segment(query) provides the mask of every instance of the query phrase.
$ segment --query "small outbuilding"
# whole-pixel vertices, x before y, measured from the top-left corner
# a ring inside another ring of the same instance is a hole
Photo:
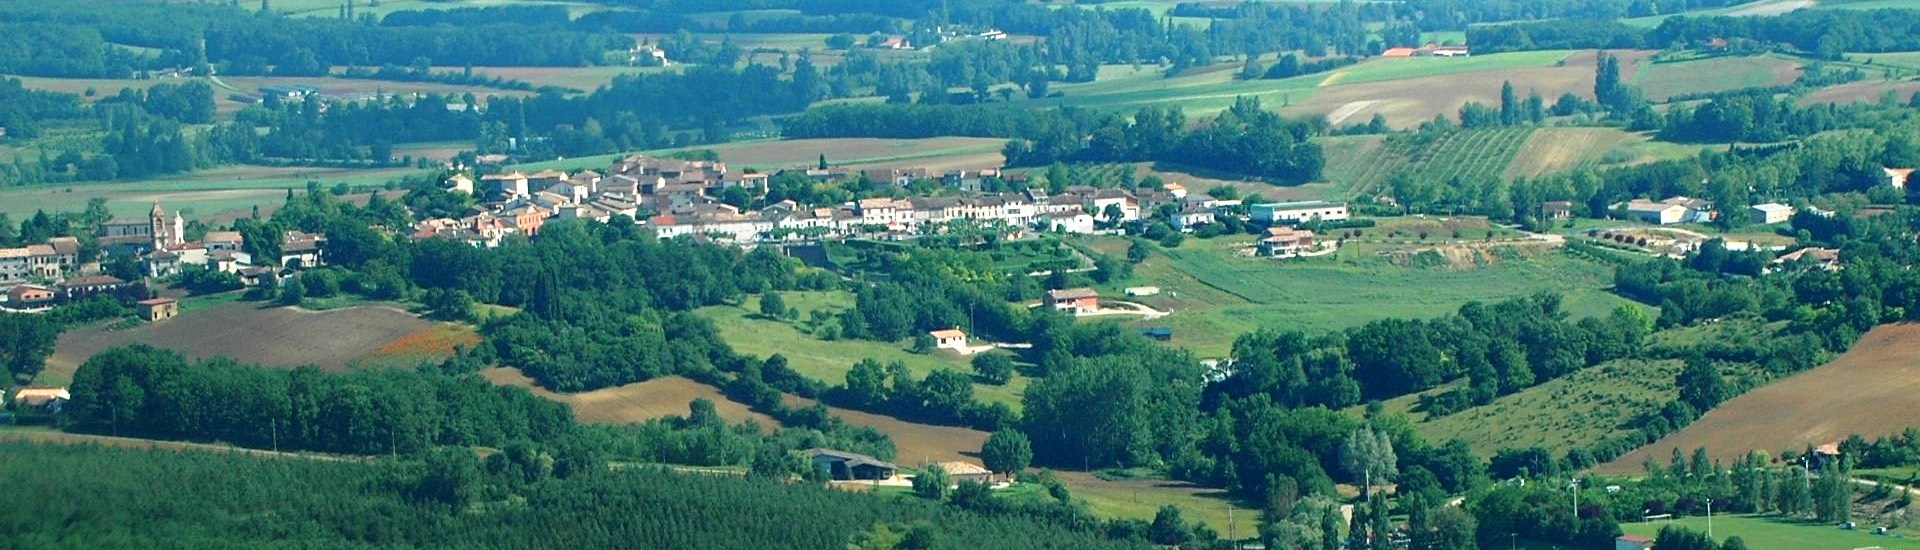
[[[1158,341],[1170,341],[1173,336],[1173,329],[1166,327],[1153,327],[1149,328],[1138,329],[1140,334]]]
[[[932,330],[929,334],[934,339],[936,349],[951,349],[960,352],[965,352],[968,348],[968,337],[964,332],[957,329]]]
[[[142,300],[136,303],[139,309],[138,313],[143,320],[151,322],[164,320],[177,316],[179,304],[177,300],[169,298],[155,298],[146,300]]]
[[[1571,218],[1573,215],[1573,203],[1569,201],[1550,201],[1542,203],[1542,218],[1548,220],[1562,220]]]
[[[51,413],[57,413],[73,397],[66,387],[26,387],[18,390],[12,397],[11,405],[20,410]]]
[[[808,459],[817,467],[826,471],[830,479],[843,481],[852,480],[880,480],[893,478],[898,469],[895,465],[867,455],[821,448],[807,450]]]
[[[1776,203],[1765,203],[1752,206],[1749,211],[1751,223],[1765,225],[1785,223],[1794,215],[1796,209],[1787,205]]]

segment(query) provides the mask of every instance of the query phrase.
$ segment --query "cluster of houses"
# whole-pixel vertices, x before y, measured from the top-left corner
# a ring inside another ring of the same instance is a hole
[[[1429,43],[1418,47],[1394,47],[1383,50],[1379,57],[1390,58],[1427,57],[1465,57],[1470,56],[1470,47],[1463,45],[1445,45]]]
[[[234,274],[243,284],[254,286],[290,270],[322,265],[325,236],[291,230],[282,235],[280,256],[272,267],[258,263],[245,249],[245,238],[237,231],[211,231],[197,242],[185,239],[185,221],[179,213],[169,213],[156,202],[145,218],[113,218],[101,224],[93,237],[105,256],[126,255],[140,258],[146,277],[165,277],[178,274],[187,266],[199,266],[219,272]],[[145,292],[137,283],[103,274],[99,262],[80,263],[80,241],[74,237],[56,237],[45,243],[0,250],[0,289],[4,289],[0,307],[13,310],[37,311],[59,303],[104,294],[120,294],[123,290]],[[141,302],[140,314],[148,320],[165,319],[177,311],[177,304]]]
[[[938,232],[952,222],[967,221],[1016,235],[1025,230],[1068,233],[1090,233],[1147,216],[1163,205],[1174,205],[1171,224],[1184,232],[1242,206],[1240,201],[1188,195],[1180,184],[1133,191],[1074,185],[1055,195],[1033,188],[1023,193],[983,193],[990,179],[1025,177],[1002,174],[998,169],[960,170],[938,173],[922,169],[879,169],[860,172],[813,168],[793,170],[813,182],[849,181],[858,178],[903,188],[917,181],[935,181],[957,191],[957,196],[864,199],[831,206],[808,206],[785,200],[752,210],[719,200],[736,188],[755,196],[765,192],[770,174],[730,170],[724,162],[632,156],[612,163],[606,171],[507,173],[485,175],[476,180],[463,174],[450,177],[444,186],[482,198],[484,206],[462,216],[424,220],[412,227],[412,238],[451,238],[482,247],[496,246],[509,234],[535,235],[548,219],[589,219],[604,222],[619,214],[632,217],[665,239],[685,235],[744,245],[855,237],[899,240]],[[1349,216],[1346,204],[1313,201],[1253,205],[1255,222],[1298,223],[1314,219],[1343,220]]]

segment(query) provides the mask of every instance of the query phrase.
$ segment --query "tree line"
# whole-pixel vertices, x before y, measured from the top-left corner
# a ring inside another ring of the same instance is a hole
[[[1618,22],[1616,17],[1578,18],[1467,26],[1468,39],[1477,53],[1555,49],[1641,49],[1674,46],[1703,47],[1717,38],[1750,49],[1778,49],[1836,61],[1849,52],[1890,52],[1920,49],[1920,25],[1914,9],[1876,9],[1872,10],[1797,10],[1774,17],[1702,16],[1677,16],[1666,18],[1656,28],[1644,29]]]

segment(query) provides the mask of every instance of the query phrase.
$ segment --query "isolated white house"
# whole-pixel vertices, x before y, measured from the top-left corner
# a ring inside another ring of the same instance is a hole
[[[934,330],[929,333],[934,340],[936,349],[951,349],[958,352],[965,352],[968,348],[968,338],[965,333],[957,329]]]

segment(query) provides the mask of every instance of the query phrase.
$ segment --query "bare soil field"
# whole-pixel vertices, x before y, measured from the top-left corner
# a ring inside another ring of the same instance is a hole
[[[1914,94],[1920,91],[1920,80],[1907,82],[1856,82],[1831,87],[1819,90],[1800,99],[1797,104],[1804,106],[1819,104],[1843,104],[1859,102],[1878,102],[1885,92],[1891,90],[1902,103],[1906,102]]]
[[[704,398],[714,403],[716,411],[722,418],[735,423],[750,419],[767,428],[779,426],[777,421],[728,398],[714,388],[683,377],[665,377],[638,383],[574,394],[558,393],[541,387],[518,370],[507,366],[481,370],[481,375],[496,384],[525,387],[537,395],[570,405],[579,421],[616,424],[636,423],[670,415],[686,415],[688,403],[695,398]],[[897,448],[895,463],[912,468],[926,461],[979,461],[974,456],[989,435],[985,432],[959,427],[918,424],[880,415],[829,406],[829,413],[851,424],[872,427],[891,437]],[[789,395],[784,398],[788,406],[812,406],[814,400]]]
[[[714,388],[683,377],[666,377],[638,383],[574,394],[557,393],[539,386],[531,379],[515,368],[497,367],[481,371],[481,375],[496,384],[524,387],[540,396],[569,405],[574,411],[577,419],[583,422],[618,424],[638,423],[671,415],[686,416],[689,403],[696,398],[704,398],[713,403],[718,414],[729,422],[736,423],[751,419],[768,430],[780,425],[770,417],[750,410],[746,405],[730,400]]]
[[[990,434],[986,432],[955,426],[938,426],[909,422],[882,415],[833,407],[829,407],[830,414],[839,417],[851,424],[871,427],[889,436],[896,446],[895,463],[903,467],[916,467],[927,462],[961,461],[978,462],[977,453]],[[815,404],[813,400],[788,395],[785,402],[790,406],[808,406]]]
[[[1676,447],[1685,452],[1704,446],[1714,458],[1729,462],[1755,448],[1772,452],[1834,442],[1856,433],[1869,439],[1896,433],[1914,425],[1920,416],[1920,401],[1913,397],[1920,392],[1920,324],[1885,325],[1871,331],[1843,355],[1826,365],[1768,384],[1722,404],[1686,428],[1597,468],[1606,473],[1637,473],[1648,456],[1664,462]]]
[[[369,358],[384,346],[419,330],[434,328],[436,324],[390,306],[366,306],[319,312],[285,307],[260,308],[256,303],[234,302],[129,329],[115,330],[103,325],[62,333],[43,377],[70,379],[75,369],[89,357],[108,348],[139,343],[174,350],[194,360],[225,356],[245,363],[289,367],[311,364],[337,371],[358,360]]]
[[[1534,132],[1523,145],[1503,175],[1508,178],[1530,178],[1572,170],[1597,161],[1611,149],[1632,135],[1616,129],[1606,128],[1544,128]]]

